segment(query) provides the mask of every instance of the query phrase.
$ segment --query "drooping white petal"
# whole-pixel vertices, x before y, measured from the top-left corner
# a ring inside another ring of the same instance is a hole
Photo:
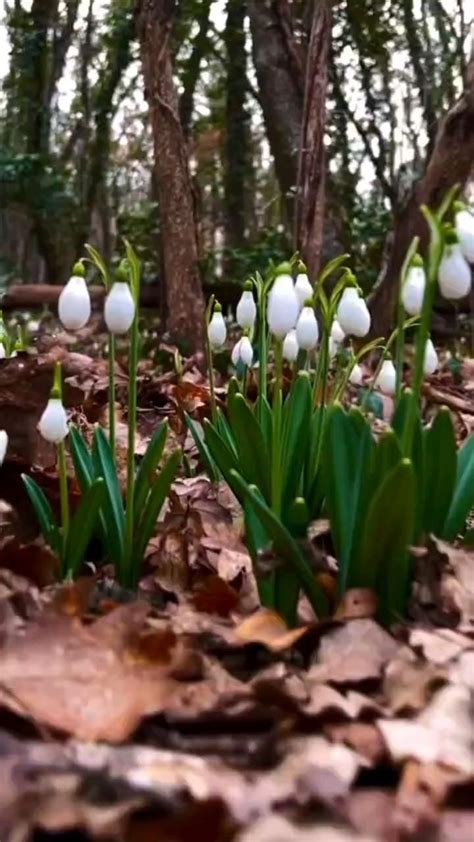
[[[312,298],[313,294],[313,289],[306,273],[299,273],[296,278],[295,285],[295,290],[299,303],[300,308],[302,308],[308,300]]]
[[[455,214],[455,225],[460,247],[464,256],[469,263],[474,263],[474,216],[467,210],[461,210]]]
[[[359,295],[356,287],[347,287],[343,292],[337,310],[337,318],[341,328],[345,334],[361,337],[365,336],[369,331],[371,322],[370,315],[366,303]]]
[[[6,350],[4,345],[3,342],[0,342],[0,359],[5,359],[6,357]]]
[[[391,359],[385,359],[378,376],[375,382],[375,386],[387,395],[391,395],[395,394],[396,388],[396,369]]]
[[[84,327],[90,318],[91,310],[91,304],[89,292],[84,278],[73,274],[59,295],[58,310],[59,317],[64,327],[68,330],[78,330]]]
[[[283,339],[290,330],[295,327],[300,308],[298,298],[296,294],[292,278],[290,274],[283,274],[277,276],[269,293],[267,311],[267,319],[269,328],[272,334],[279,339]]]
[[[421,314],[426,284],[426,276],[423,266],[411,266],[408,271],[407,276],[402,291],[402,301],[405,311],[411,316],[415,316]]]
[[[295,362],[298,356],[299,348],[298,342],[296,334],[296,329],[291,329],[287,334],[283,342],[283,356],[289,363]]]
[[[334,341],[335,343],[339,344],[343,342],[345,338],[345,334],[341,327],[339,322],[336,317],[333,321],[331,328],[330,336]]]
[[[67,415],[60,398],[50,398],[46,407],[40,419],[38,426],[39,432],[46,441],[53,443],[59,443],[67,436],[68,432]]]
[[[247,366],[251,366],[253,359],[253,350],[252,345],[248,337],[246,336],[241,338],[240,343],[239,353],[241,361]]]
[[[429,376],[435,373],[438,368],[439,362],[437,353],[430,337],[427,341],[425,348],[424,367],[424,373]]]
[[[438,276],[438,281],[441,294],[445,299],[455,300],[463,298],[468,294],[471,287],[471,269],[462,252],[459,244],[453,244],[446,247],[439,267]]]
[[[351,373],[349,377],[350,384],[359,386],[363,384],[363,373],[362,369],[360,365],[356,363],[352,369]]]
[[[119,335],[127,332],[130,328],[133,322],[135,314],[135,306],[132,294],[128,283],[120,281],[114,282],[110,291],[107,296],[104,311],[104,316],[107,327],[110,333]]]
[[[318,325],[314,311],[312,307],[307,306],[303,308],[298,319],[296,327],[296,336],[299,347],[305,350],[310,350],[316,346],[319,338],[319,330]]]
[[[236,318],[239,325],[242,329],[251,329],[255,322],[257,311],[256,304],[252,292],[249,290],[244,290],[238,303],[236,311]]]
[[[221,311],[215,311],[212,316],[208,326],[208,335],[209,341],[213,349],[216,349],[222,346],[226,342],[227,331],[225,322]]]
[[[6,431],[2,429],[0,432],[0,466],[1,466],[5,458],[6,453],[8,445],[8,436]]]

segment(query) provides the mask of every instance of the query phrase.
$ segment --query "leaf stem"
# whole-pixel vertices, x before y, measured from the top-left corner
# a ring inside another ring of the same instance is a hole
[[[109,333],[108,346],[108,377],[109,381],[108,390],[109,414],[109,440],[112,457],[115,463],[116,458],[115,445],[116,436],[115,409],[115,365],[116,347],[115,336]]]
[[[70,521],[69,502],[67,472],[65,443],[63,439],[57,446],[58,460],[58,468],[60,492],[61,523],[62,529],[62,556],[61,560],[62,572],[64,578],[67,574],[67,560],[65,557],[65,551],[66,547]]]

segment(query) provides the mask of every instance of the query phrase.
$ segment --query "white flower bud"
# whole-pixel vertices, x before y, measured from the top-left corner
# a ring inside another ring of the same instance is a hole
[[[364,299],[360,298],[356,287],[346,287],[343,292],[337,310],[337,318],[341,328],[345,334],[361,337],[365,336],[369,331],[371,322],[370,315]]]
[[[424,269],[422,266],[413,265],[409,268],[402,291],[402,301],[405,311],[411,316],[416,316],[421,313],[426,285],[426,277]]]
[[[362,369],[360,365],[356,363],[352,369],[349,379],[350,383],[353,385],[359,386],[363,384],[363,373]]]
[[[311,299],[313,295],[313,289],[306,273],[299,273],[296,278],[295,287],[294,285],[295,290],[299,303],[300,308],[302,308],[307,300]]]
[[[474,217],[468,210],[464,209],[457,212],[455,216],[455,225],[460,247],[464,256],[469,263],[474,263]]]
[[[83,328],[89,320],[91,312],[91,304],[89,292],[84,277],[77,275],[72,275],[60,294],[58,304],[58,311],[59,317],[64,327],[68,330],[74,331]]]
[[[335,341],[331,335],[329,338],[328,348],[329,356],[331,360],[335,358],[339,351],[341,346],[340,342]]]
[[[238,303],[236,313],[236,318],[239,325],[242,329],[251,329],[255,322],[257,311],[256,304],[252,292],[249,290],[244,290]]]
[[[232,364],[236,367],[240,361],[247,366],[251,366],[253,359],[253,351],[251,343],[248,337],[244,336],[235,344],[232,350],[231,356]]]
[[[300,309],[298,298],[296,294],[291,275],[287,274],[282,274],[277,276],[271,289],[268,297],[267,318],[270,331],[277,338],[282,339],[296,324]]]
[[[437,369],[439,364],[438,357],[431,338],[430,337],[427,341],[425,348],[424,365],[424,373],[429,376],[435,373]]]
[[[4,345],[3,342],[0,341],[0,359],[5,359],[6,357],[6,350]]]
[[[66,437],[68,433],[67,415],[60,398],[49,398],[48,403],[39,421],[38,428],[41,435],[46,441],[57,444],[61,442]]]
[[[440,263],[438,274],[438,283],[441,294],[444,298],[454,300],[463,298],[468,294],[471,287],[471,269],[462,252],[459,244],[447,245]]]
[[[396,388],[396,369],[391,359],[386,359],[383,363],[381,369],[375,382],[375,386],[387,395],[391,395],[395,394]]]
[[[227,332],[225,322],[221,311],[216,310],[213,314],[208,326],[208,337],[211,347],[214,349],[221,347],[226,341]]]
[[[8,445],[8,436],[6,430],[0,430],[0,466],[1,466],[5,458],[6,453]]]
[[[107,327],[110,333],[115,334],[123,334],[127,333],[133,322],[135,314],[135,306],[133,297],[128,283],[121,281],[114,282],[105,302],[104,316]]]
[[[287,334],[283,342],[283,347],[282,351],[284,359],[291,363],[296,361],[297,357],[298,357],[299,347],[295,329],[291,329]]]
[[[296,329],[296,335],[299,347],[305,350],[310,350],[316,346],[319,338],[319,330],[313,307],[305,306],[302,310],[297,322]]]
[[[335,318],[333,321],[331,328],[330,336],[335,343],[339,344],[343,342],[345,338],[345,334],[340,325],[338,320]]]

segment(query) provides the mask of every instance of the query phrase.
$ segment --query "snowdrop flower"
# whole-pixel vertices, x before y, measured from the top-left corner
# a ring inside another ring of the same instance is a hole
[[[437,369],[439,364],[438,357],[431,338],[430,337],[427,341],[425,348],[424,367],[424,373],[429,376],[435,373]]]
[[[67,416],[60,397],[52,391],[51,396],[38,424],[38,428],[41,435],[45,440],[51,443],[58,444],[67,436],[68,432]]]
[[[387,395],[391,395],[395,394],[396,388],[396,370],[392,360],[388,358],[384,360],[380,371],[375,381],[375,386]]]
[[[291,268],[290,264],[282,264],[279,268],[278,273],[268,296],[267,317],[268,325],[271,333],[278,339],[283,339],[290,330],[295,327],[300,309],[298,298],[295,290],[291,273]]]
[[[312,304],[307,303],[303,308],[297,322],[296,329],[296,336],[299,347],[305,350],[309,350],[313,348],[317,345],[319,337],[319,329],[314,310]]]
[[[361,367],[357,362],[352,369],[349,378],[350,383],[353,385],[359,386],[363,384],[363,372]]]
[[[242,329],[251,329],[254,325],[257,313],[256,303],[255,302],[252,291],[252,283],[250,282],[245,284],[244,290],[238,303],[236,313],[236,318],[239,325]]]
[[[464,256],[469,263],[474,263],[474,216],[465,208],[461,208],[455,215],[455,227],[461,250]]]
[[[253,349],[250,341],[247,336],[243,336],[234,346],[231,355],[231,359],[234,366],[237,367],[238,363],[240,362],[247,366],[251,366],[253,359]]]
[[[284,359],[291,363],[296,361],[297,357],[298,357],[299,347],[296,333],[296,329],[291,329],[287,334],[283,342],[283,349],[282,351]]]
[[[105,302],[104,315],[105,320],[108,330],[111,334],[123,334],[127,333],[133,322],[135,315],[135,305],[129,284],[125,281],[118,280],[114,282],[111,289],[108,294]]]
[[[84,327],[90,318],[91,310],[91,304],[89,292],[85,280],[85,270],[83,264],[78,261],[73,268],[72,275],[60,294],[58,304],[58,311],[59,317],[64,327],[68,330],[78,330]]]
[[[421,313],[426,285],[426,278],[422,258],[417,254],[413,260],[411,265],[408,270],[401,296],[403,305],[406,312],[411,316],[416,316]]]
[[[1,466],[5,458],[6,453],[8,444],[8,436],[6,431],[2,429],[0,432],[0,466]]]
[[[4,343],[0,341],[0,359],[5,359],[6,357],[6,351]]]
[[[363,337],[369,332],[371,321],[370,314],[364,299],[360,297],[357,289],[353,286],[349,286],[344,289],[337,309],[337,318],[340,326],[344,333],[358,337]]]
[[[331,328],[330,336],[336,344],[340,344],[345,340],[345,334],[341,327],[336,317],[333,321]]]
[[[211,346],[214,350],[220,347],[226,342],[227,331],[220,304],[216,303],[214,309],[212,317],[208,325],[208,339]]]
[[[467,295],[471,287],[471,269],[464,256],[460,246],[457,242],[453,244],[447,244],[440,263],[438,274],[438,283],[441,294],[444,298],[454,300],[461,299]]]
[[[298,272],[295,283],[295,290],[299,303],[300,309],[302,308],[307,300],[312,298],[313,294],[313,289],[308,277],[306,267],[301,261],[298,266]]]

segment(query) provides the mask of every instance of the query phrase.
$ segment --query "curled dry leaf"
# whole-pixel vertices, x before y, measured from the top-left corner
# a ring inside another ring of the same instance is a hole
[[[261,609],[241,622],[235,629],[235,635],[238,641],[249,643],[256,642],[264,644],[275,653],[289,648],[307,632],[308,627],[304,627],[288,630],[284,620],[275,612],[268,609]]]

